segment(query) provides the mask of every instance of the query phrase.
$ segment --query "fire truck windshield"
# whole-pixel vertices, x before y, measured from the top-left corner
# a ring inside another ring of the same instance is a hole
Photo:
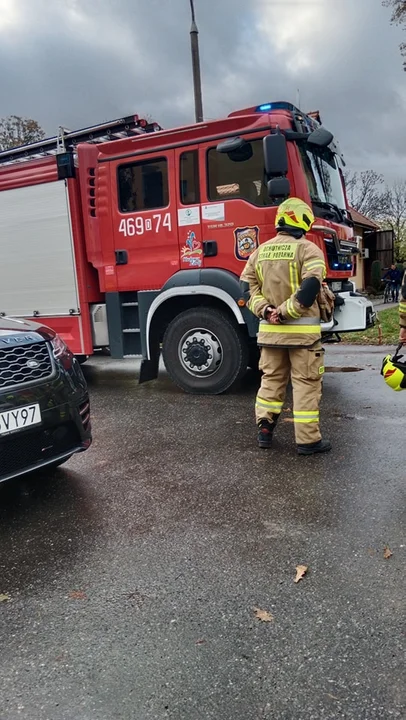
[[[328,206],[332,206],[341,210],[345,210],[346,206],[344,193],[336,157],[334,153],[328,148],[321,148],[299,145],[301,155],[311,199],[316,204]]]

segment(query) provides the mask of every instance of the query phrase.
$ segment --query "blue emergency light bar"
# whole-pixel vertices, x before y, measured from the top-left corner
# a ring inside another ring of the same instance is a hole
[[[297,109],[293,104],[286,102],[275,102],[271,103],[267,103],[259,105],[256,109],[256,112],[268,112],[272,110],[281,110],[296,111]]]

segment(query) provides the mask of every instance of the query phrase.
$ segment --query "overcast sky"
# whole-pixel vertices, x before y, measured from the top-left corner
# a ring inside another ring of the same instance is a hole
[[[406,176],[406,77],[397,44],[405,38],[401,30],[390,26],[390,11],[381,5],[381,0],[195,0],[200,37],[205,118],[221,117],[236,109],[273,100],[285,99],[296,103],[299,88],[301,109],[305,111],[319,109],[324,123],[338,138],[349,166],[356,169],[372,168],[384,173],[389,180]],[[150,114],[165,128],[193,121],[194,113],[189,41],[190,19],[189,0],[0,0],[0,116],[15,114],[36,118],[49,134],[54,134],[60,124],[73,129],[137,112]]]

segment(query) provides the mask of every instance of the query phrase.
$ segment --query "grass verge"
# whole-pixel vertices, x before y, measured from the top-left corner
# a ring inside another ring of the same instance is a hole
[[[398,345],[399,331],[399,320],[398,305],[387,310],[379,311],[377,314],[378,317],[376,326],[364,332],[359,332],[343,334],[341,336],[343,343],[357,345]],[[381,328],[381,333],[378,329]]]

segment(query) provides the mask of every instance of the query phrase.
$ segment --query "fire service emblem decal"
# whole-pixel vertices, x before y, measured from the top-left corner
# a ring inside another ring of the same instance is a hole
[[[246,227],[238,228],[234,230],[235,246],[235,255],[238,260],[247,261],[250,256],[259,246],[259,230],[258,226]]]

